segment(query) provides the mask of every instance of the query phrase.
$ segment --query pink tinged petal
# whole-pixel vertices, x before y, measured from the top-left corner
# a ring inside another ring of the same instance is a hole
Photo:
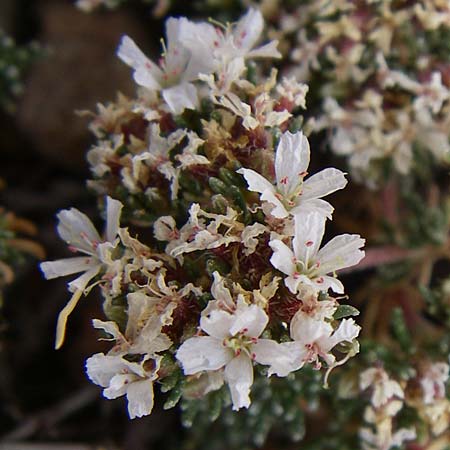
[[[151,380],[142,380],[133,382],[129,385],[126,393],[128,402],[128,412],[130,419],[138,417],[142,417],[150,414],[152,410],[154,401],[153,388],[153,384]]]
[[[299,197],[297,202],[298,206],[295,207],[290,211],[292,215],[307,215],[313,213],[317,213],[331,220],[334,209],[331,204],[324,200],[320,199],[309,199],[305,200],[303,197]]]
[[[287,275],[291,275],[295,273],[296,267],[295,269],[294,255],[291,249],[285,244],[280,240],[275,239],[269,242],[269,245],[274,252],[270,259],[271,264],[277,269]]]
[[[358,264],[364,257],[365,253],[360,248],[364,246],[365,240],[358,235],[343,234],[335,237],[324,246],[317,254],[317,259],[320,263],[320,273],[326,274],[332,272]]]
[[[266,201],[270,203],[275,206],[270,212],[270,214],[277,218],[283,218],[288,217],[289,213],[283,204],[278,198],[275,193],[275,191],[272,187],[272,191],[268,189],[264,191],[260,197],[262,201]]]
[[[222,340],[230,336],[230,329],[235,320],[233,315],[225,311],[216,309],[211,311],[208,316],[202,316],[200,320],[200,325],[201,329],[210,335],[218,340]]]
[[[238,410],[241,408],[248,408],[250,404],[250,399],[249,397],[251,385],[253,384],[253,368],[251,360],[246,354],[243,353],[239,356],[234,358],[226,365],[224,373],[224,378],[229,387],[233,405],[233,410]]]
[[[319,291],[327,291],[331,288],[335,293],[344,294],[344,287],[341,281],[334,277],[325,275],[323,275],[313,279],[314,287]]]
[[[265,311],[256,305],[239,305],[234,315],[234,320],[229,332],[233,336],[239,333],[243,333],[245,336],[257,338],[264,330],[269,320]]]
[[[269,339],[259,339],[258,342],[251,346],[251,350],[254,356],[254,359],[257,363],[270,366],[268,373],[269,376],[275,373],[278,376],[283,377],[288,375],[293,369],[293,359],[289,349],[274,341]]]
[[[302,194],[302,200],[323,197],[345,187],[347,183],[344,172],[334,168],[327,168],[310,177],[304,182]]]
[[[248,188],[250,191],[262,193],[266,191],[266,190],[270,191],[275,192],[275,188],[272,183],[258,173],[253,170],[249,169],[242,168],[238,170],[237,169],[237,173],[243,175],[248,185]]]
[[[199,104],[198,96],[196,87],[191,83],[184,82],[184,83],[173,86],[162,91],[162,96],[172,112],[175,114],[180,114],[186,109],[194,109],[198,108]]]
[[[102,353],[97,353],[86,360],[86,371],[89,378],[92,382],[102,387],[108,387],[112,378],[124,369],[125,365],[121,357],[105,355]]]
[[[325,230],[325,226],[326,218],[318,213],[311,213],[305,216],[297,215],[295,217],[295,227],[293,243],[293,248],[296,258],[304,263],[309,268],[311,263],[316,262],[316,255],[320,246]]]
[[[234,356],[232,350],[224,346],[222,341],[208,336],[194,337],[187,340],[181,345],[176,354],[176,358],[180,361],[185,375],[191,375],[206,370],[217,370],[225,366]]]
[[[162,79],[163,75],[162,71],[150,60],[146,56],[138,47],[132,39],[127,36],[123,36],[117,52],[120,59],[128,65],[135,69],[134,75],[133,76],[137,84],[146,87],[150,89],[159,90],[161,89],[160,80]]]
[[[44,262],[40,264],[40,268],[44,274],[46,279],[53,279],[59,277],[73,274],[86,271],[98,265],[98,261],[91,257],[85,256],[87,257],[79,257],[60,259],[60,260]]]
[[[113,199],[108,196],[107,199],[107,206],[106,210],[107,214],[106,239],[107,241],[112,243],[116,239],[120,224],[120,218],[123,205],[120,201]]]
[[[79,250],[91,255],[95,250],[95,245],[102,241],[97,231],[89,218],[78,210],[74,208],[70,208],[72,209],[60,211],[58,215],[59,223],[57,229],[60,237],[76,250]]]
[[[276,151],[275,164],[275,169],[278,191],[285,197],[292,195],[302,181],[308,168],[310,159],[310,150],[308,141],[301,131],[294,134],[286,131],[281,137]]]
[[[258,9],[251,8],[238,22],[233,32],[234,42],[237,47],[243,50],[249,51],[255,44],[261,35],[264,25],[264,21],[261,13]]]

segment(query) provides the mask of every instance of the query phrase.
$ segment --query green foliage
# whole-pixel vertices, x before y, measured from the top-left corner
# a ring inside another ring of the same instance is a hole
[[[4,31],[0,29],[0,108],[10,112],[14,111],[16,98],[23,92],[23,83],[26,72],[30,65],[42,51],[36,43],[32,43],[28,45],[18,45],[14,42],[13,38],[7,35]]]

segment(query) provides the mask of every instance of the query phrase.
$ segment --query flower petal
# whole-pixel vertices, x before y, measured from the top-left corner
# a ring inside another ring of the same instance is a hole
[[[326,201],[322,199],[310,199],[304,200],[301,196],[299,199],[298,205],[291,209],[291,214],[295,216],[298,215],[307,215],[313,213],[317,213],[331,220],[334,209],[331,204]]]
[[[120,217],[123,205],[120,201],[113,199],[108,196],[107,199],[107,221],[106,231],[105,236],[106,234],[106,240],[112,243],[116,239],[118,232],[120,224]]]
[[[365,256],[365,252],[359,249],[364,246],[365,240],[358,235],[343,234],[335,237],[324,246],[317,254],[317,260],[320,264],[320,273],[327,274],[331,272],[358,264]]]
[[[91,254],[95,251],[95,245],[102,241],[97,231],[89,218],[74,207],[70,209],[60,211],[57,216],[59,220],[59,223],[57,227],[58,232],[62,239],[66,241],[71,246],[78,250]]]
[[[200,320],[200,326],[206,333],[220,341],[225,338],[230,336],[230,329],[234,321],[234,316],[227,312],[219,309],[214,309],[207,315],[203,315]]]
[[[252,345],[251,350],[255,356],[255,361],[264,365],[269,365],[269,376],[274,373],[278,376],[283,377],[288,375],[293,369],[293,360],[292,355],[289,349],[274,341],[269,339],[259,339],[258,342]]]
[[[132,382],[129,385],[126,393],[128,402],[128,412],[130,419],[138,417],[142,417],[150,414],[152,410],[154,401],[153,383],[150,379]]]
[[[209,336],[203,336],[201,337],[195,337],[188,339],[181,345],[176,354],[176,357],[180,362],[183,368],[185,375],[191,375],[206,370],[218,370],[227,364],[233,357],[233,352],[229,349],[223,346],[221,341]]]
[[[271,264],[276,268],[287,275],[291,275],[295,272],[294,255],[291,249],[285,244],[281,240],[275,239],[269,242],[269,245],[274,252],[270,259]]]
[[[248,305],[241,303],[238,307],[234,315],[233,314],[234,321],[230,329],[230,334],[233,336],[239,333],[243,333],[246,336],[258,338],[264,330],[269,320],[267,315],[263,309],[254,304]]]
[[[149,59],[146,56],[138,47],[132,39],[125,35],[123,36],[117,52],[119,58],[128,65],[135,69],[133,76],[137,84],[155,90],[160,90],[161,88],[160,81],[163,75],[161,69]]]
[[[243,175],[248,184],[248,188],[250,191],[262,193],[267,190],[275,193],[275,188],[272,183],[271,183],[265,178],[258,173],[253,170],[249,169],[242,168],[238,170],[237,169],[237,173]]]
[[[297,215],[295,217],[295,236],[293,240],[293,248],[296,258],[304,263],[306,267],[310,268],[310,263],[314,262],[324,234],[326,218],[320,214],[316,213],[311,213],[305,216]]]
[[[344,172],[334,168],[327,168],[313,175],[306,180],[303,185],[302,200],[306,200],[316,198],[320,198],[345,187],[347,183]]]
[[[250,8],[248,12],[237,22],[236,27],[233,32],[235,45],[242,50],[249,51],[255,44],[261,35],[264,25],[264,21],[261,12],[254,8]]]
[[[229,386],[230,391],[233,404],[233,410],[238,410],[241,408],[248,408],[250,404],[250,400],[249,395],[251,386],[253,383],[253,370],[252,363],[249,357],[243,353],[241,355],[232,359],[227,365],[225,369],[224,376],[225,380]]]
[[[82,257],[77,257],[60,259],[55,261],[49,261],[41,263],[40,266],[41,271],[43,272],[46,279],[53,279],[59,277],[73,274],[86,271],[98,265],[98,261],[91,257],[87,256],[80,256]]]
[[[191,83],[185,82],[163,90],[162,93],[163,97],[170,109],[174,114],[180,114],[186,109],[190,109],[192,110],[198,108],[199,104],[198,95],[196,87]]]
[[[102,353],[97,353],[86,360],[86,371],[89,378],[92,382],[102,387],[106,387],[109,386],[111,379],[125,367],[125,364],[120,356],[113,356],[105,355]]]
[[[303,179],[309,166],[310,156],[310,150],[308,141],[301,131],[294,134],[286,131],[281,137],[276,151],[275,164],[275,170],[278,190],[283,196],[287,197],[291,196]]]

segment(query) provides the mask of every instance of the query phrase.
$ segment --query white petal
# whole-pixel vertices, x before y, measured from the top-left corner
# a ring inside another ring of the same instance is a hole
[[[269,245],[274,252],[270,259],[271,264],[276,268],[287,275],[291,275],[295,272],[294,255],[291,249],[285,244],[280,240],[275,239],[270,241]]]
[[[235,307],[233,299],[229,290],[225,285],[224,278],[216,270],[213,274],[214,280],[211,287],[211,293],[215,299],[222,303],[227,307],[231,308]]]
[[[293,364],[292,366],[293,359],[290,350],[275,341],[268,339],[259,339],[257,343],[252,345],[251,350],[255,356],[255,361],[264,365],[269,365],[269,376],[274,373],[278,376],[283,377],[288,375],[293,369]]]
[[[316,289],[319,291],[327,291],[331,288],[334,292],[340,294],[344,293],[344,287],[341,281],[334,277],[325,275],[315,278],[312,280]]]
[[[320,199],[304,199],[300,196],[297,200],[299,204],[290,211],[292,215],[307,215],[313,213],[317,213],[331,220],[334,209],[331,204],[324,200]]]
[[[142,417],[150,414],[153,407],[153,384],[151,380],[141,380],[133,382],[129,385],[126,393],[128,401],[128,413],[130,418]]]
[[[270,189],[272,190],[267,189],[263,192],[261,196],[261,200],[266,201],[270,203],[275,206],[270,212],[270,214],[277,218],[283,218],[288,217],[289,213],[281,201],[276,197],[274,188]]]
[[[250,191],[262,193],[267,190],[270,191],[275,192],[275,187],[269,181],[253,170],[249,169],[241,168],[236,172],[244,176],[245,180],[247,181],[248,187]]]
[[[364,251],[360,250],[360,247],[364,246],[365,240],[358,235],[343,234],[335,237],[324,246],[317,254],[317,259],[320,263],[320,272],[326,274],[343,268],[350,267],[359,263],[365,255]]]
[[[118,231],[120,224],[120,217],[123,205],[120,201],[113,199],[108,196],[107,199],[107,226],[105,236],[106,234],[106,240],[112,243],[117,237]]]
[[[102,387],[106,387],[109,386],[111,379],[122,370],[126,366],[120,356],[113,356],[105,355],[102,353],[97,353],[86,360],[86,371],[88,376],[92,382]]]
[[[288,352],[290,356],[291,361],[290,362],[290,370],[294,371],[298,370],[304,366],[308,353],[308,351],[304,344],[299,341],[293,341],[291,342],[285,342],[280,344],[283,348],[283,350]]]
[[[162,93],[164,99],[171,110],[175,114],[180,114],[186,109],[194,109],[198,108],[199,104],[198,95],[196,87],[191,83],[186,82],[163,90]]]
[[[246,336],[258,338],[264,330],[269,320],[267,315],[263,309],[254,304],[249,306],[248,305],[240,304],[237,309],[234,315],[234,321],[230,329],[232,337],[238,333],[242,333]]]
[[[293,247],[295,255],[298,260],[304,262],[309,268],[310,262],[315,261],[317,253],[321,243],[325,230],[325,226],[326,218],[318,213],[311,213],[305,216],[301,215],[295,215],[295,235],[293,241]]]
[[[233,32],[235,45],[239,48],[248,51],[253,47],[261,35],[264,25],[264,21],[261,13],[258,9],[251,8],[238,22],[234,31]]]
[[[329,347],[328,351],[341,342],[352,342],[359,334],[361,327],[355,323],[354,319],[343,319],[337,329],[333,334],[329,340]]]
[[[230,329],[232,325],[235,320],[234,316],[227,312],[222,310],[215,309],[210,312],[209,315],[203,315],[200,320],[200,327],[207,333],[218,340],[222,340],[225,338],[230,336]]]
[[[108,399],[115,399],[121,396],[125,395],[129,386],[132,382],[136,380],[136,376],[133,374],[126,374],[120,373],[113,376],[110,381],[109,385],[103,392],[104,397]]]
[[[176,358],[181,362],[185,375],[189,375],[197,373],[204,370],[218,370],[227,364],[233,357],[233,352],[229,349],[223,346],[222,342],[212,337],[206,336],[194,337],[187,340],[181,345],[176,354]]]
[[[85,291],[86,287],[93,277],[94,277],[98,274],[101,268],[101,264],[97,263],[98,264],[92,266],[89,270],[77,278],[69,283],[68,282],[68,287],[70,292],[75,292],[76,290]]]
[[[116,340],[123,340],[125,339],[120,331],[116,322],[110,321],[102,321],[97,319],[93,319],[93,324],[94,328],[103,330],[107,333],[111,335]]]
[[[303,200],[315,198],[320,198],[345,187],[347,183],[344,172],[334,168],[327,168],[315,174],[307,179],[303,184],[302,199]]]
[[[290,334],[292,339],[300,342],[304,345],[312,344],[320,338],[329,336],[332,334],[333,330],[332,326],[328,323],[324,321],[314,319],[302,311],[296,313],[291,321],[290,328]]]
[[[71,246],[78,250],[91,254],[95,251],[95,245],[102,241],[97,231],[89,218],[78,210],[74,208],[70,208],[72,209],[60,211],[57,216],[59,220],[59,223],[57,229],[60,236]]]
[[[308,168],[310,159],[310,150],[308,141],[301,131],[294,134],[286,131],[281,137],[276,151],[275,164],[275,169],[278,191],[286,197],[290,196],[302,181]]]
[[[117,52],[120,59],[130,66],[135,69],[133,77],[138,84],[147,88],[157,90],[161,90],[160,81],[163,75],[161,69],[145,56],[145,55],[138,47],[132,39],[127,36],[123,36]]]
[[[273,40],[268,43],[253,50],[247,53],[247,58],[256,58],[261,57],[266,58],[280,58],[282,57],[281,53],[277,50],[278,44],[278,40]]]
[[[46,279],[53,279],[59,277],[86,271],[93,267],[98,265],[98,261],[91,257],[87,256],[85,257],[80,257],[66,258],[54,261],[50,261],[44,262],[40,264],[40,268],[44,274]]]
[[[251,386],[253,383],[253,369],[251,360],[243,352],[241,355],[232,359],[227,365],[225,369],[224,376],[225,380],[229,386],[230,391],[233,404],[233,410],[238,410],[241,408],[248,408],[250,404],[250,400],[249,395]]]

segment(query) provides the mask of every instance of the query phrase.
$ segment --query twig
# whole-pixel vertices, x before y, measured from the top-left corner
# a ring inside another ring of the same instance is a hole
[[[48,429],[52,427],[74,413],[82,409],[96,399],[98,395],[98,391],[95,387],[88,386],[57,404],[26,419],[24,423],[20,425],[14,430],[8,433],[1,438],[0,442],[15,442],[29,438],[34,435],[37,431],[44,429]],[[4,447],[0,447],[3,450]]]

